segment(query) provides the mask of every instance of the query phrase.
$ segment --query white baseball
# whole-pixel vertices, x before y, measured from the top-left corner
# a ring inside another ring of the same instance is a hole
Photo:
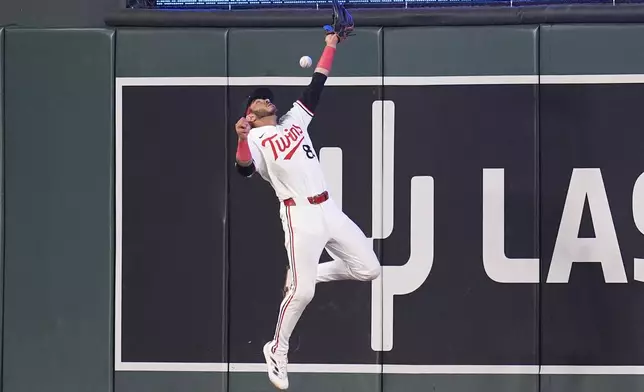
[[[303,68],[308,68],[312,65],[312,61],[311,57],[307,56],[302,56],[299,61],[300,66]]]

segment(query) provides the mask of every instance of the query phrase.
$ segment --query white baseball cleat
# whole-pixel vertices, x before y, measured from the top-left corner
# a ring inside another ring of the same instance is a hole
[[[269,380],[272,382],[275,387],[281,390],[286,390],[289,385],[287,373],[287,360],[286,356],[280,356],[272,353],[271,349],[273,344],[272,341],[265,344],[263,349],[264,356],[267,364]]]

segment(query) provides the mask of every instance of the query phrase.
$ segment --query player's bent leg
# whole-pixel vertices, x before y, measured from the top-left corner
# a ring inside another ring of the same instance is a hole
[[[368,239],[359,227],[350,219],[342,213],[337,220],[337,224],[334,228],[332,236],[326,246],[328,252],[337,259],[330,262],[322,263],[318,266],[318,273],[317,282],[322,282],[336,280],[349,280],[370,281],[375,279],[380,275],[381,267],[373,248],[372,241]]]
[[[344,262],[338,259],[333,260],[328,262],[320,263],[318,266],[318,273],[316,283],[335,281],[342,280],[353,280],[355,279],[349,270]],[[332,254],[332,252],[327,246],[327,251],[335,258],[340,258],[336,255]]]

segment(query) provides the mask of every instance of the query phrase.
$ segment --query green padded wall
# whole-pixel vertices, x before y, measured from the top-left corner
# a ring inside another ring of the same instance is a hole
[[[384,29],[384,77],[392,77],[511,76],[534,76],[538,75],[538,26],[477,26],[473,27],[393,27]],[[479,104],[475,100],[467,101],[469,96],[475,96],[482,90],[499,89],[498,96],[503,97],[504,86],[481,86],[473,85],[447,86],[433,85],[404,87],[393,85],[385,85],[385,99],[391,99],[401,106],[400,112],[405,113],[403,105],[426,101],[426,111],[420,114],[420,126],[405,130],[404,123],[397,119],[396,132],[405,133],[409,140],[430,145],[441,138],[445,144],[453,124],[458,124],[458,117],[435,123],[442,111],[455,102],[450,100],[455,91],[471,91],[463,96],[463,113],[471,113],[469,107]],[[489,392],[538,392],[538,375],[530,374],[383,374],[383,392],[433,391],[458,392],[482,391]],[[441,151],[433,151],[428,147],[422,163],[415,162],[416,167],[424,164],[429,166],[415,169],[419,174],[436,176],[437,190],[457,186],[440,177],[439,168],[441,161],[436,161]],[[534,308],[534,318],[530,319],[533,339],[532,350],[537,351],[538,318],[537,314],[538,288],[525,287],[521,289],[525,299],[525,306]],[[441,237],[440,248],[451,248],[449,258],[451,263],[457,263],[456,246],[446,237]],[[529,100],[531,86],[524,86],[527,91],[521,91],[522,101]],[[408,296],[397,297],[396,301],[402,302],[421,294],[412,293]],[[383,249],[386,260],[393,251],[385,242]],[[440,263],[448,261],[437,254],[434,267],[440,268]],[[444,101],[446,106],[442,109],[431,95],[440,97],[439,102]],[[455,161],[451,171],[458,174],[460,164]],[[390,363],[391,353],[385,352],[384,357],[385,363]],[[467,139],[459,144],[459,148],[467,148]],[[536,99],[537,89],[536,83],[532,89],[532,94]],[[530,246],[535,249],[539,246],[535,240]],[[426,292],[428,307],[433,305]],[[531,359],[535,364],[538,359],[533,355]],[[475,162],[477,158],[472,156],[470,161]],[[430,278],[423,284],[428,287]],[[531,200],[535,206],[539,200]],[[453,350],[458,351],[456,341]],[[462,165],[469,165],[464,159]],[[439,253],[438,242],[436,248]]]
[[[229,29],[229,77],[257,76],[278,76],[309,77],[324,48],[324,41],[319,29],[305,28],[264,28],[260,29]],[[360,33],[339,45],[334,61],[331,77],[338,76],[381,76],[382,54],[382,29],[376,28],[361,28]],[[299,59],[305,55],[311,56],[314,67],[306,69],[299,66]],[[289,45],[272,45],[266,43],[287,41]],[[263,59],[260,61],[249,61],[250,58],[255,59]]]
[[[600,74],[641,74],[644,63],[644,42],[641,38],[644,34],[644,25],[567,25],[545,25],[541,27],[540,36],[540,75],[553,75],[572,74],[577,75]]]
[[[434,27],[390,28],[384,29],[384,49],[385,53],[384,70],[385,76],[442,76],[497,75],[534,75],[538,74],[537,47],[538,26],[518,26]],[[411,41],[415,45],[408,45]]]
[[[117,78],[149,77],[158,78],[214,77],[225,78],[227,63],[227,30],[213,28],[167,29],[163,28],[153,29],[124,28],[117,30],[115,71]],[[118,371],[118,366],[114,380],[116,392],[172,392],[180,390],[188,390],[192,392],[223,392],[227,390],[227,373],[218,371],[208,372],[174,371]],[[225,79],[214,95],[222,101],[226,99]],[[223,154],[213,149],[212,155],[222,155],[221,168],[228,164],[225,155],[225,147],[222,142],[221,147]],[[218,267],[222,274],[226,274],[225,265],[220,259],[211,261]],[[226,125],[214,123],[212,132],[222,132]],[[225,105],[211,109],[217,113],[224,113]],[[124,102],[132,98],[124,92]],[[226,322],[225,315],[220,315],[225,328]],[[225,341],[226,336],[224,331],[220,340]],[[177,128],[177,134],[186,131]],[[157,362],[146,358],[145,362]],[[124,114],[125,123],[129,114]],[[221,349],[226,352],[225,344]]]
[[[612,209],[620,209],[613,200],[619,199],[619,191],[613,184],[626,183],[625,192],[629,201],[631,197],[633,175],[642,171],[642,159],[627,152],[629,144],[640,144],[627,138],[628,133],[636,135],[639,125],[632,118],[639,118],[639,99],[631,97],[641,93],[642,85],[623,83],[609,75],[634,75],[640,82],[644,67],[644,25],[542,25],[540,33],[541,108],[548,106],[548,101],[557,103],[557,113],[549,115],[557,120],[542,121],[543,154],[553,159],[553,146],[566,146],[564,155],[574,157],[588,167],[600,167],[604,173]],[[576,301],[591,292],[605,303],[610,312],[610,320],[614,327],[607,334],[599,325],[602,320],[607,320],[605,308],[594,306],[597,321],[584,320],[566,324],[572,331],[590,325],[602,331],[603,344],[610,348],[608,353],[593,348],[583,353],[583,361],[599,361],[592,356],[600,355],[601,365],[612,365],[617,357],[622,365],[631,365],[627,348],[630,344],[614,342],[620,336],[626,336],[625,341],[637,341],[630,335],[638,329],[627,326],[630,319],[639,313],[637,305],[633,306],[632,315],[622,313],[631,292],[638,291],[631,281],[632,266],[626,257],[624,261],[630,284],[624,285],[624,299],[614,296],[603,282],[594,287],[576,287],[567,301]],[[541,378],[541,392],[598,392],[602,391],[625,392],[644,390],[644,377],[640,374],[543,374]],[[542,292],[542,319],[557,320],[557,313],[553,312],[554,305],[567,306],[563,291],[556,291],[548,284]],[[558,346],[552,343],[552,335],[559,325],[549,326],[544,324],[542,333],[543,357],[551,356]],[[556,80],[567,75],[608,75],[608,83],[593,84],[590,78],[578,85],[571,80]],[[618,231],[621,249],[629,249],[631,239]],[[543,178],[552,181],[556,170],[541,168]],[[559,162],[555,169],[569,176],[567,164]],[[621,146],[624,150],[617,156],[611,155],[611,145]],[[624,219],[631,224],[632,206],[628,203]],[[563,135],[560,129],[549,130],[553,123],[561,123],[567,132]],[[544,193],[552,189],[543,180]],[[594,283],[586,276],[582,282],[588,285]],[[576,359],[575,355],[569,347],[566,354]],[[615,220],[619,223],[620,213],[614,211]],[[619,169],[611,168],[610,163],[617,165]],[[610,299],[604,299],[610,293]]]
[[[5,182],[6,190],[5,275],[3,392],[47,391],[54,392],[108,392],[112,390],[112,366],[113,182],[113,31],[100,29],[66,30],[11,29],[6,32],[6,133]]]
[[[112,372],[113,230],[113,77],[197,77],[308,76],[311,72],[296,65],[300,55],[318,58],[319,29],[126,29],[118,31],[118,41],[110,30],[72,30],[0,29],[0,76],[0,91],[4,91],[4,108],[0,104],[0,130],[4,135],[3,175],[5,186],[3,205],[4,262],[3,391],[75,391],[160,392],[189,388],[192,392],[229,390],[236,392],[272,390],[264,371],[250,372]],[[363,29],[337,53],[332,76],[467,76],[490,75],[640,74],[644,61],[642,49],[643,26],[554,26],[387,28]],[[517,391],[570,392],[629,391],[642,390],[642,376],[562,375],[535,375],[435,375],[294,373],[290,374],[294,391],[314,392],[332,390],[407,392],[430,389],[447,392],[484,391]],[[249,53],[267,62],[249,61]],[[289,45],[266,45],[290,39]]]
[[[226,76],[226,29],[138,29],[119,29],[117,33],[118,37],[116,51],[116,77],[207,77]]]
[[[2,140],[2,151],[4,150],[4,117],[3,113],[4,109],[4,45],[4,29],[0,26],[0,133]],[[3,196],[1,200],[0,219],[0,249],[2,249],[2,254],[0,257],[0,292],[3,292],[4,272],[4,208],[5,200]],[[4,154],[2,153],[2,162],[0,165],[0,175],[2,179],[2,192],[4,195]],[[0,294],[0,312],[4,312],[4,303],[3,296]],[[0,338],[0,350],[3,350],[3,342]],[[0,334],[3,334],[2,326],[0,323]],[[0,355],[0,369],[2,369],[2,360]],[[3,383],[0,375],[0,385]]]

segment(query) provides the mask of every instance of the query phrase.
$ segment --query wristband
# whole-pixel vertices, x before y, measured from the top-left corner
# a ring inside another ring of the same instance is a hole
[[[325,47],[319,61],[317,65],[318,68],[320,68],[324,69],[328,71],[331,71],[331,69],[336,48],[335,48],[331,46],[325,46]]]
[[[247,140],[239,140],[238,143],[236,155],[237,160],[241,162],[247,162],[252,160],[252,157]]]

